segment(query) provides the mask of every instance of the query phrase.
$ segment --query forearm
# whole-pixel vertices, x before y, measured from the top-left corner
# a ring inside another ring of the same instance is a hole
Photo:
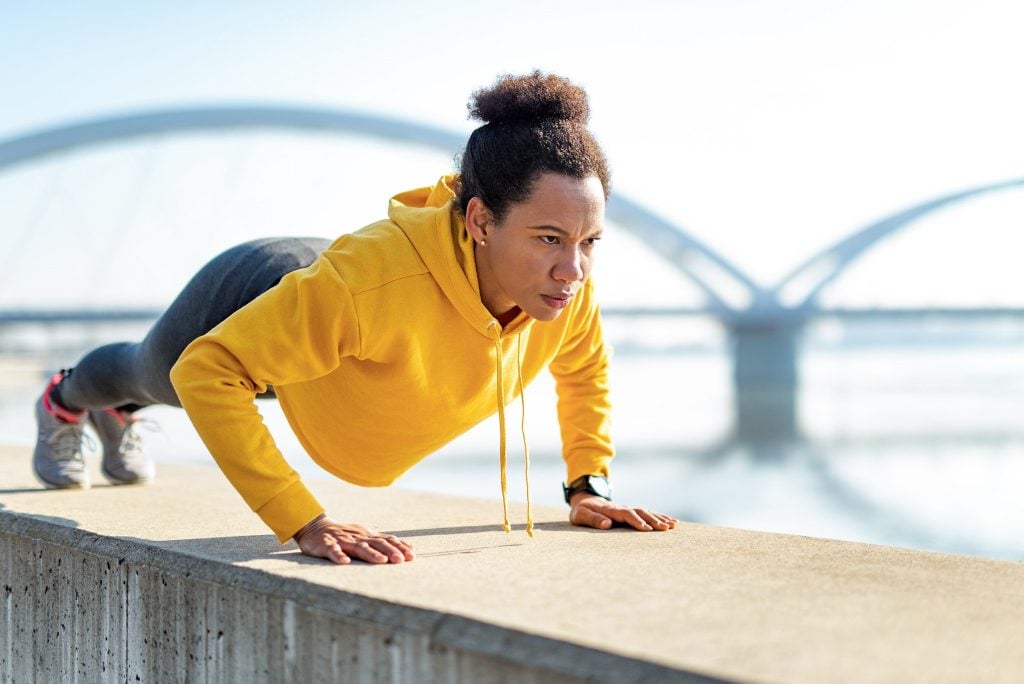
[[[608,476],[610,460],[615,456],[610,430],[611,414],[609,371],[609,350],[603,339],[600,320],[596,308],[591,308],[581,319],[551,365],[551,371],[555,379],[558,398],[558,413],[564,458],[567,468],[567,482],[588,474]],[[590,295],[588,287],[585,295]]]
[[[563,449],[563,458],[566,464],[566,482],[570,482],[583,475],[600,475],[608,477],[610,464],[615,452],[610,432],[611,412],[606,379],[602,377],[585,383],[562,383],[558,390],[559,397],[558,408],[559,420]]]
[[[274,532],[280,541],[287,541],[298,530],[324,511],[301,481],[297,473],[288,465],[258,413],[254,400],[257,388],[247,379],[243,370],[235,367],[230,354],[201,341],[188,348],[171,371],[171,378],[180,401],[201,438],[222,471],[250,507]]]

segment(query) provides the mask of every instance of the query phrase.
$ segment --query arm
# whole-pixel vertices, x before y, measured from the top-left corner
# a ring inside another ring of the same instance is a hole
[[[557,354],[550,365],[550,370],[555,380],[558,399],[558,416],[563,448],[563,456],[567,467],[566,482],[572,482],[583,474],[609,476],[609,465],[614,453],[610,430],[611,405],[608,372],[610,351],[604,341],[598,309],[595,302],[591,284],[589,280],[577,295],[580,299]]]
[[[324,548],[323,530],[331,532],[337,545],[345,545],[354,556],[378,563],[382,549],[391,560],[397,549],[374,540],[383,538],[361,527],[334,536],[335,527],[315,526],[322,534],[310,535],[310,525],[323,519],[324,509],[301,482],[297,473],[288,465],[258,413],[254,399],[269,386],[298,382],[322,376],[336,368],[342,356],[359,353],[358,325],[351,296],[330,262],[322,256],[313,266],[286,275],[278,285],[240,309],[207,334],[190,343],[171,371],[171,379],[182,405],[216,462],[249,506],[263,519],[282,543],[294,536],[304,553],[339,559],[339,555]]]
[[[608,477],[610,460],[614,455],[609,428],[611,408],[608,375],[609,350],[604,342],[598,308],[593,301],[592,285],[588,282],[585,286],[580,311],[551,367],[556,383],[559,419],[563,443],[563,456],[567,465],[567,483],[585,475]],[[673,517],[639,508],[624,506],[592,493],[584,491],[575,493],[569,499],[571,524],[609,530],[616,523],[644,531],[673,529],[678,521]]]

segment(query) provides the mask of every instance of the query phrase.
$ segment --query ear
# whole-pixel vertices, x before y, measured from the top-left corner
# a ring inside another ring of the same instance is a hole
[[[470,235],[475,242],[479,243],[487,238],[492,224],[492,215],[490,211],[479,197],[473,197],[468,202],[465,214],[466,223],[466,227]]]

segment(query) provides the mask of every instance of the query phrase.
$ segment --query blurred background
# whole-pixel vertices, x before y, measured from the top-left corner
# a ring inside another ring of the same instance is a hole
[[[589,90],[593,128],[613,164],[614,195],[595,273],[614,356],[615,498],[700,522],[1021,560],[1024,480],[1024,176],[1023,7],[1015,2],[811,1],[558,2],[204,3],[185,1],[142,6],[105,2],[0,3],[0,444],[33,444],[32,406],[48,376],[99,343],[138,337],[200,265],[231,244],[268,235],[336,236],[383,217],[391,194],[431,183],[447,171],[474,123],[465,119],[468,96],[500,75],[539,69],[567,76]],[[496,424],[488,421],[408,472],[398,486],[499,499]],[[534,500],[560,503],[561,464],[552,383],[543,379],[526,391]],[[182,411],[155,407],[145,412],[163,428],[146,441],[160,461],[210,461]],[[323,475],[295,442],[275,403],[260,407],[291,463],[309,478]]]

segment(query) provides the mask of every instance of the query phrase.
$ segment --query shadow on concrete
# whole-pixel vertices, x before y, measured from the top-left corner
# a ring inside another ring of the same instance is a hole
[[[495,524],[485,525],[452,527],[444,528],[428,528],[386,532],[402,538],[409,537],[467,534],[475,533],[494,532],[501,532],[501,525]],[[541,522],[534,524],[534,529],[540,531],[554,531],[593,534],[608,533],[608,530],[598,530],[591,528],[576,526],[566,522]],[[516,524],[511,526],[513,532],[520,532],[525,533],[526,528],[525,524]]]
[[[155,540],[131,537],[121,537],[124,539],[182,554],[230,563],[238,563],[256,560],[276,560],[303,565],[322,565],[330,561],[304,556],[292,540],[282,546],[272,534],[229,537],[199,538],[171,540]],[[523,545],[521,541],[423,553],[417,553],[417,558],[478,553],[493,549]],[[470,527],[463,531],[500,531],[500,527],[488,526]],[[447,529],[422,530],[422,536],[447,534]],[[355,564],[376,565],[353,559]],[[463,530],[463,528],[450,528],[454,530]],[[400,536],[404,533],[393,533]]]
[[[80,527],[78,521],[72,519],[61,517],[44,515],[33,513],[29,513],[18,511],[9,511],[19,516],[22,516],[66,527],[76,528]],[[3,502],[0,502],[0,510],[9,510]],[[5,493],[17,493],[17,491],[12,492],[8,492],[0,490],[0,494]]]
[[[35,492],[46,491],[45,487],[40,485],[38,486],[26,486],[9,489],[0,489],[0,495],[9,495]]]
[[[274,558],[287,553],[294,553],[299,558],[304,558],[292,542],[282,546],[273,534],[228,537],[196,538],[158,541],[149,539],[130,537],[123,538],[149,546],[155,546],[174,552],[233,563],[262,559]]]
[[[33,513],[18,512],[18,515],[66,527],[79,528],[79,522],[73,519],[55,516],[44,515]]]
[[[115,485],[105,482],[96,482],[89,487],[84,489],[76,488],[47,488],[40,484],[23,486],[7,489],[0,489],[0,495],[13,495],[30,493],[51,492],[55,495],[58,494],[79,493],[94,490],[105,489],[117,487],[125,487],[125,485]]]
[[[420,553],[416,553],[416,558],[418,559],[454,555],[473,554],[498,548],[523,546],[523,543],[509,543],[505,544],[501,544],[460,549],[454,549],[443,551]]]

